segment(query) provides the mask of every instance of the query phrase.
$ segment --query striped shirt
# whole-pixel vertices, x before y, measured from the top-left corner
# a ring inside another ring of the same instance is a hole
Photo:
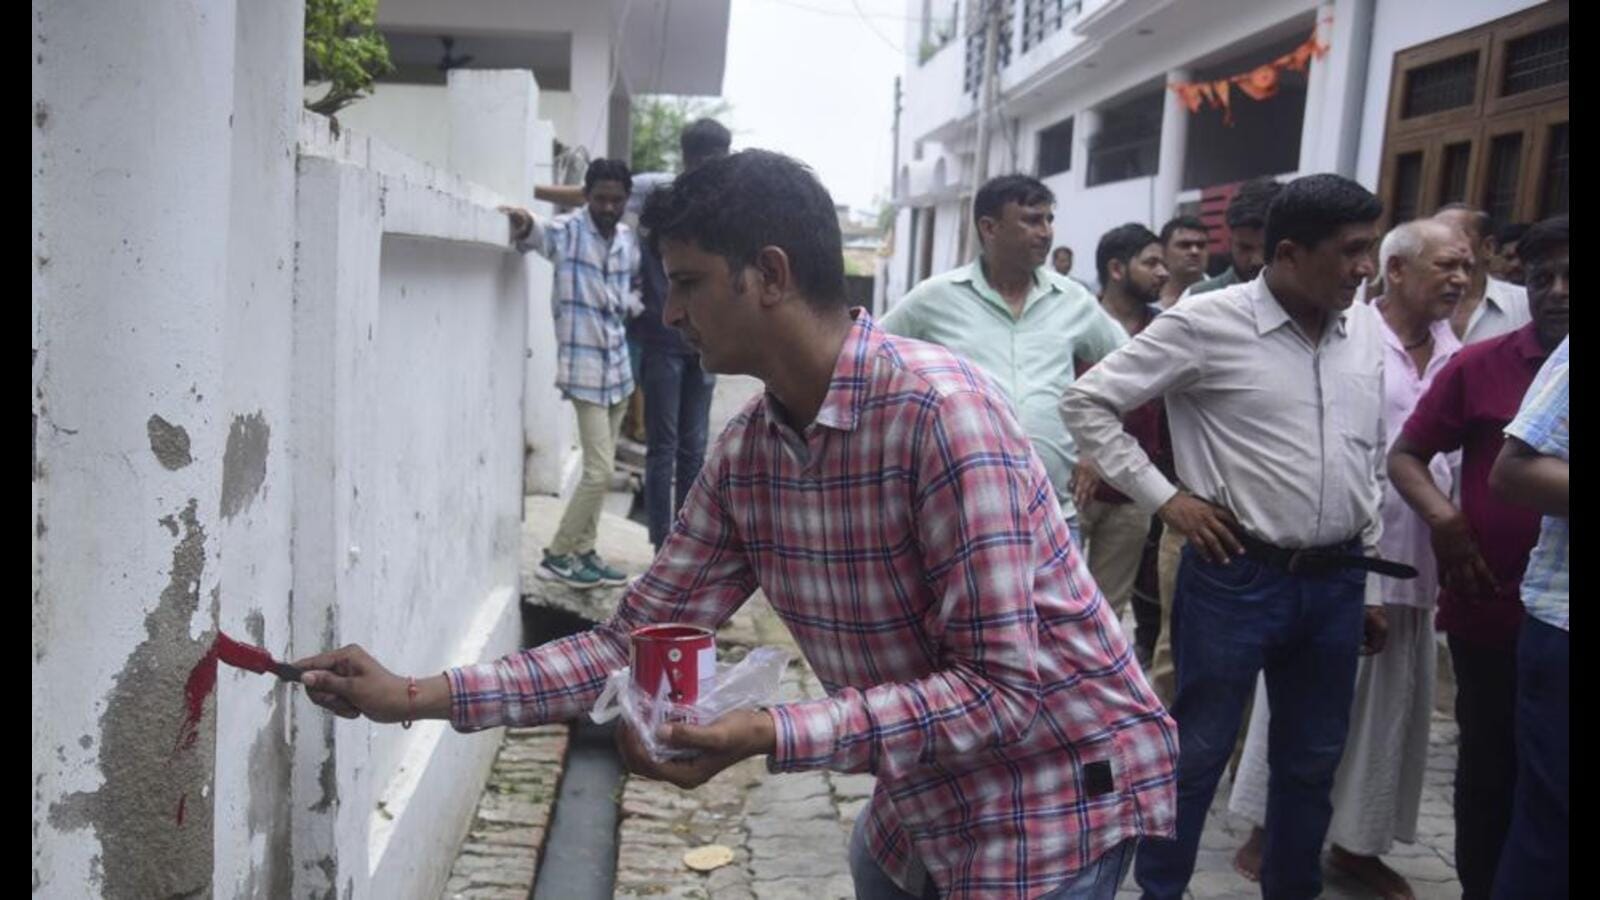
[[[1568,398],[1568,337],[1551,355],[1535,378],[1516,417],[1505,429],[1505,435],[1520,440],[1539,454],[1568,460],[1569,431]],[[1528,615],[1565,631],[1569,629],[1569,518],[1562,516],[1545,515],[1542,520],[1538,542],[1531,554],[1522,581],[1521,596]]]
[[[635,235],[627,225],[619,223],[610,242],[599,233],[586,207],[547,221],[537,221],[528,238],[518,244],[519,251],[533,250],[550,259],[555,268],[552,302],[558,353],[555,387],[569,398],[608,407],[626,399],[634,389],[625,331],[625,301],[638,274],[640,254]]]
[[[628,633],[644,624],[677,621],[717,627],[760,586],[795,638],[829,696],[771,707],[778,739],[768,767],[777,772],[821,769],[877,775],[865,831],[871,856],[902,886],[915,891],[928,875],[944,897],[1033,897],[1055,887],[1126,839],[1173,834],[1177,727],[1155,699],[1113,614],[1073,546],[1050,480],[1006,400],[976,368],[941,347],[888,335],[859,310],[814,423],[795,432],[770,395],[754,399],[731,421],[710,454],[662,551],[623,597],[614,618],[591,631],[482,665],[451,670],[452,722],[460,730],[569,719],[588,710],[610,672],[627,664]]]

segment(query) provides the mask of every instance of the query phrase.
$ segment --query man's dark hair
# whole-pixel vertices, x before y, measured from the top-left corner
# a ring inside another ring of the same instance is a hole
[[[1519,242],[1532,225],[1525,223],[1509,223],[1497,229],[1494,236],[1498,246],[1502,247]]]
[[[710,118],[701,118],[691,123],[682,130],[679,137],[680,153],[686,168],[701,164],[713,158],[727,155],[731,146],[731,132],[719,122]]]
[[[1142,224],[1130,222],[1109,231],[1101,237],[1096,252],[1096,266],[1098,278],[1103,289],[1108,288],[1111,282],[1109,267],[1113,259],[1126,265],[1149,245],[1163,243],[1159,237]]]
[[[1452,202],[1442,205],[1436,210],[1435,215],[1450,211],[1464,211],[1470,213],[1475,232],[1474,241],[1480,241],[1495,234],[1495,223],[1491,214],[1484,210],[1463,202]]]
[[[1171,239],[1172,235],[1179,229],[1194,230],[1205,234],[1209,234],[1209,228],[1202,220],[1194,216],[1179,216],[1173,218],[1163,225],[1159,235],[1160,243],[1165,247]]]
[[[694,244],[706,252],[722,256],[735,274],[756,262],[760,249],[773,245],[785,251],[797,289],[820,309],[847,306],[840,226],[831,196],[807,166],[787,156],[769,151],[751,149],[714,159],[676,177],[670,186],[657,189],[647,202],[639,223],[652,250],[658,253],[662,239]]]
[[[998,218],[1007,202],[1014,202],[1022,206],[1033,206],[1042,203],[1053,203],[1055,199],[1052,191],[1038,179],[1020,173],[992,178],[980,187],[973,201],[973,220],[975,224],[984,217]]]
[[[1569,246],[1569,216],[1559,215],[1539,222],[1529,227],[1521,236],[1518,245],[1518,256],[1525,268],[1533,266],[1558,253]]]
[[[1058,245],[1052,251],[1052,256],[1058,253],[1064,252],[1071,256],[1075,256],[1073,249],[1067,245]]]
[[[1383,214],[1383,204],[1373,193],[1354,181],[1339,175],[1325,173],[1299,177],[1288,184],[1269,205],[1265,229],[1265,256],[1269,263],[1275,258],[1279,244],[1286,240],[1308,249],[1314,248],[1347,225],[1376,222]]]
[[[1264,228],[1268,206],[1283,189],[1283,184],[1267,176],[1246,181],[1238,188],[1231,199],[1225,212],[1225,221],[1229,229],[1240,228]]]
[[[599,158],[592,161],[585,172],[583,189],[586,194],[592,190],[595,184],[601,181],[615,181],[621,183],[625,192],[631,193],[632,179],[630,169],[626,163],[617,159]]]

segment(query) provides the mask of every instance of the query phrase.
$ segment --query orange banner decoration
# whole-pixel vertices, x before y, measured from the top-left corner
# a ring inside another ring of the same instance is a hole
[[[1318,40],[1315,29],[1308,38],[1293,50],[1268,63],[1244,73],[1221,79],[1202,82],[1175,82],[1167,86],[1178,95],[1180,101],[1191,114],[1198,113],[1202,105],[1223,111],[1223,124],[1230,127],[1234,124],[1231,103],[1231,87],[1235,85],[1245,94],[1255,101],[1266,101],[1277,94],[1281,84],[1281,75],[1283,71],[1305,72],[1313,58],[1320,59],[1327,53],[1328,45]],[[1325,19],[1323,23],[1331,23],[1331,19]]]
[[[1225,79],[1212,82],[1212,88],[1217,98],[1217,103],[1222,109],[1224,113],[1224,125],[1231,127],[1233,123],[1233,117],[1230,102],[1230,80]]]
[[[1238,79],[1237,83],[1242,91],[1256,101],[1264,101],[1276,95],[1279,87],[1279,69],[1273,65],[1263,65]]]

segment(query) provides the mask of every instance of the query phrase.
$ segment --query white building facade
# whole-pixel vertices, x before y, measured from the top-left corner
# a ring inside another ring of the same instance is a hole
[[[1074,248],[1074,275],[1094,282],[1094,252],[1101,233],[1129,221],[1156,229],[1178,212],[1200,213],[1217,223],[1230,190],[1251,177],[1337,172],[1380,192],[1396,221],[1455,199],[1491,207],[1504,222],[1566,211],[1567,3],[1518,0],[1000,0],[998,98],[990,122],[988,177],[1016,171],[1038,176],[1056,193],[1056,245]],[[964,263],[977,254],[967,235],[976,164],[985,0],[908,0],[908,49],[895,195],[897,214],[886,294],[891,304],[924,277]],[[1282,72],[1276,95],[1259,102],[1233,89],[1229,124],[1220,108],[1189,111],[1169,85],[1226,79],[1280,58],[1314,35],[1327,51],[1303,72]],[[1225,252],[1221,229],[1213,228],[1213,252]]]

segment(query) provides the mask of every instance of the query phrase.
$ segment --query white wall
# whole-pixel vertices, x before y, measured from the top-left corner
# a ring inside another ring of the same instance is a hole
[[[498,741],[496,732],[461,739],[438,725],[403,731],[336,719],[270,679],[223,669],[186,742],[185,689],[218,628],[291,659],[353,640],[377,648],[397,670],[423,673],[508,652],[517,640],[517,565],[525,408],[525,355],[550,355],[553,336],[528,330],[529,307],[549,309],[549,270],[508,250],[502,194],[460,176],[491,179],[548,166],[527,74],[482,73],[450,96],[449,136],[496,150],[454,156],[475,170],[446,173],[352,132],[335,141],[324,118],[301,115],[300,10],[294,5],[227,3],[198,18],[188,3],[146,3],[140,14],[40,2],[34,4],[32,337],[35,432],[32,629],[32,879],[34,896],[276,896],[437,897]]]
[[[299,122],[301,14],[296,4],[237,3],[236,50],[231,119],[231,190],[228,227],[228,288],[223,298],[223,381],[214,386],[222,399],[226,431],[219,519],[211,532],[217,541],[220,596],[216,624],[221,630],[286,656],[291,650],[293,465],[292,382],[286,375],[293,367],[292,303],[295,256],[295,159],[292,151]],[[272,679],[225,668],[219,671],[216,698],[215,843],[214,895],[234,897],[284,896],[292,881],[290,822],[292,690]]]
[[[32,4],[32,185],[34,200],[35,415],[37,576],[32,597],[32,881],[34,897],[163,896],[212,888],[215,719],[209,718],[191,746],[182,745],[185,682],[219,617],[221,498],[230,409],[227,347],[232,171],[230,119],[234,100],[236,25],[233,4],[220,4],[201,16],[188,3],[154,1],[138,13],[38,0]]]
[[[349,105],[336,113],[341,125],[375,137],[417,159],[441,168],[449,169],[449,106],[446,86],[440,85],[425,85],[378,83],[370,95]],[[307,88],[307,95],[319,96],[320,90]]]
[[[1360,147],[1355,178],[1374,191],[1378,186],[1386,117],[1392,80],[1394,56],[1399,51],[1465,30],[1537,5],[1537,0],[1378,0],[1371,39],[1371,51],[1362,119]]]
[[[524,369],[528,307],[549,304],[549,279],[529,280],[529,262],[508,251],[500,195],[418,162],[347,130],[335,141],[322,119],[308,116],[302,125],[297,323],[297,412],[305,417],[296,519],[296,641],[316,649],[361,642],[402,671],[427,673],[452,664],[502,655],[515,646]],[[436,723],[408,731],[329,718],[302,700],[295,752],[295,859],[327,864],[296,869],[295,893],[316,893],[351,880],[355,897],[436,897],[498,742],[498,731],[458,738]],[[460,109],[500,109],[506,94],[532,88],[527,73],[473,73],[489,98],[452,84],[452,147],[466,134],[491,147],[512,147],[532,129],[530,103],[520,123],[502,115],[471,128]],[[316,472],[332,470],[333,482],[313,492]],[[487,175],[504,170],[495,159],[479,159]]]
[[[1162,222],[1151,223],[1151,200],[1155,186],[1153,177],[1132,179],[1086,188],[1073,188],[1069,172],[1044,180],[1057,196],[1054,246],[1070,246],[1074,252],[1073,275],[1090,284],[1099,284],[1095,268],[1095,252],[1101,236],[1111,229],[1129,222],[1138,222],[1158,230]]]

